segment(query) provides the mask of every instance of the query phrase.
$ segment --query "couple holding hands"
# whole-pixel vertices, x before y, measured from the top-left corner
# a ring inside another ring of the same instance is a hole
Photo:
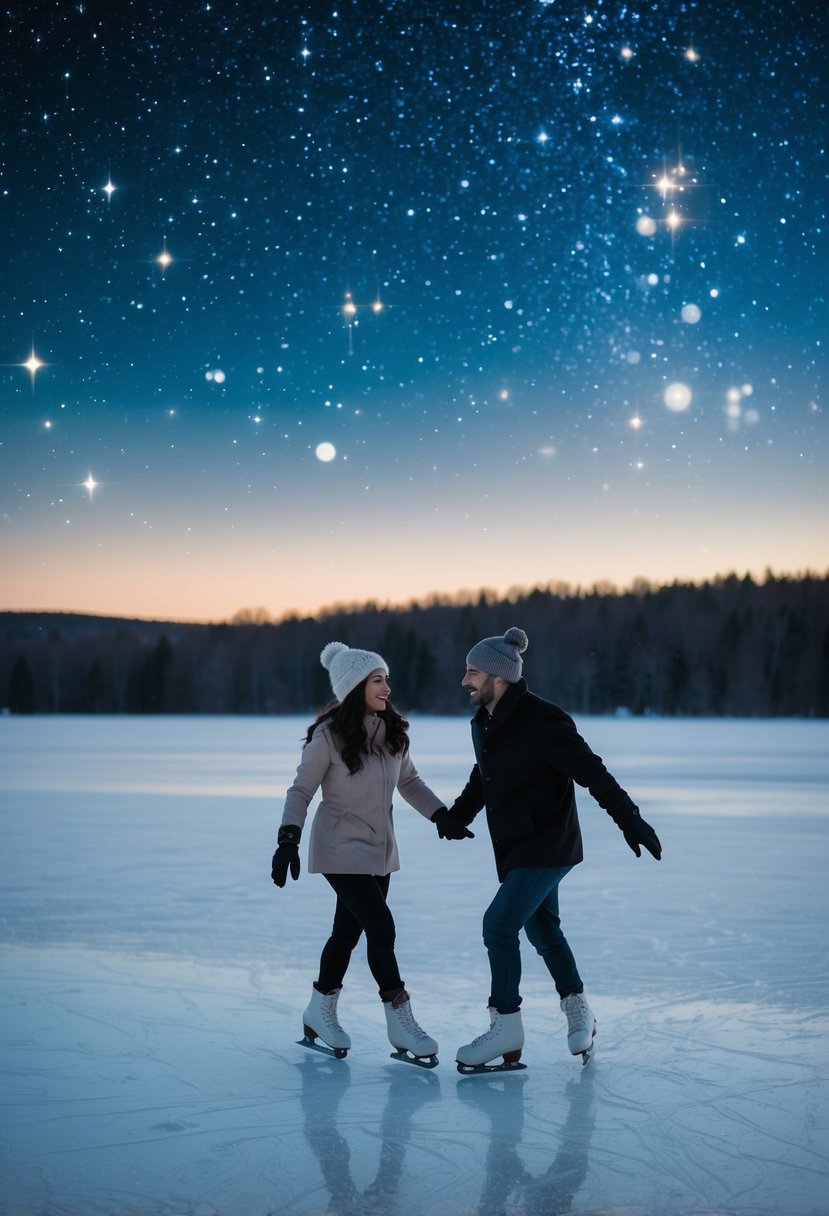
[[[483,916],[483,936],[490,963],[489,1028],[455,1053],[460,1072],[518,1069],[524,1037],[521,1015],[519,934],[522,928],[550,971],[567,1021],[569,1051],[588,1062],[596,1026],[573,955],[560,926],[558,892],[560,881],[584,858],[573,784],[584,786],[617,824],[637,858],[643,847],[659,860],[662,850],[655,831],[641,817],[637,807],[582,738],[569,714],[529,691],[521,672],[528,635],[513,627],[502,636],[482,639],[468,652],[462,684],[476,710],[471,727],[476,762],[465,787],[450,808],[421,780],[409,753],[408,723],[391,704],[388,667],[381,655],[330,641],[320,654],[335,696],[309,727],[296,776],[286,795],[271,878],[279,888],[300,873],[298,846],[310,802],[321,787],[322,797],[311,824],[308,871],[322,874],[337,895],[334,919],[304,1016],[304,1044],[344,1057],[352,1042],[339,1023],[337,1005],[352,952],[365,932],[368,964],[383,1003],[389,1039],[399,1059],[429,1067],[436,1065],[438,1045],[417,1023],[396,961],[394,921],[387,902],[390,875],[400,867],[391,804],[395,791],[436,827],[440,839],[461,840],[473,835],[468,826],[485,806],[500,886]]]

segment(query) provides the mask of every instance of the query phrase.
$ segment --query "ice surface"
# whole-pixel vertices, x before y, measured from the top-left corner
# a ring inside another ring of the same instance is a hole
[[[485,1027],[488,976],[479,920],[496,882],[484,823],[473,842],[440,842],[427,823],[398,799],[395,813],[404,869],[391,880],[399,956],[417,1018],[441,1043],[441,1066],[430,1073],[390,1061],[381,1009],[361,951],[357,951],[340,1004],[341,1019],[355,1042],[347,1061],[335,1062],[294,1045],[334,900],[323,879],[305,874],[281,892],[270,883],[269,868],[283,794],[293,775],[305,719],[45,718],[0,720],[0,787],[3,843],[0,1212],[9,1216],[265,1216],[270,1213],[541,1214],[812,1216],[829,1211],[829,1095],[826,925],[829,809],[829,723],[578,719],[583,732],[660,833],[665,859],[634,859],[614,825],[585,793],[579,799],[587,859],[562,885],[562,915],[600,1025],[595,1059],[586,1070],[566,1052],[563,1020],[540,960],[524,945],[525,1073],[462,1079],[454,1069],[454,1049]],[[414,762],[441,797],[451,798],[469,773],[471,749],[467,720],[415,718],[412,728]]]

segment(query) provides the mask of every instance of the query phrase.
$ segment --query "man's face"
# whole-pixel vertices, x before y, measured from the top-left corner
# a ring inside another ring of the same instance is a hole
[[[477,707],[482,705],[487,707],[497,700],[498,694],[496,687],[496,677],[472,667],[468,666],[462,682],[462,687],[468,690],[470,695],[470,704]]]

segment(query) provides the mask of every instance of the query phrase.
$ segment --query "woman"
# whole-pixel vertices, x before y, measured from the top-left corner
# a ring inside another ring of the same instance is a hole
[[[323,874],[337,896],[333,928],[321,954],[319,974],[304,1016],[305,1045],[314,1046],[317,1036],[340,1058],[352,1044],[337,1020],[337,1003],[351,955],[362,933],[366,935],[368,964],[379,989],[391,1044],[401,1053],[410,1052],[417,1063],[436,1062],[437,1043],[416,1024],[394,952],[395,925],[386,901],[391,873],[400,867],[393,827],[392,800],[394,789],[428,820],[444,805],[420,778],[409,756],[408,723],[391,705],[386,663],[380,655],[331,641],[319,656],[329,674],[334,698],[309,728],[295,779],[287,794],[271,871],[275,885],[284,887],[289,869],[294,880],[300,873],[298,847],[309,804],[321,785],[322,798],[311,825],[308,871]]]

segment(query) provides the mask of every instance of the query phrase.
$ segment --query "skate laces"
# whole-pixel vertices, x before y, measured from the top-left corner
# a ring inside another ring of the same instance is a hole
[[[578,1030],[588,1030],[590,1026],[590,1012],[586,1001],[581,994],[572,994],[564,999],[561,1003],[568,1020],[568,1032],[572,1033]]]
[[[417,1039],[427,1039],[429,1037],[416,1021],[412,1012],[410,1000],[406,997],[401,997],[391,1003],[404,1029],[411,1034]]]
[[[470,1046],[475,1046],[486,1042],[496,1037],[498,1033],[498,1024],[501,1015],[494,1013],[490,1013],[491,1021],[489,1029],[485,1031],[474,1039]]]
[[[328,1030],[345,1034],[338,1021],[337,1014],[337,1004],[339,993],[332,996],[328,994],[323,995],[321,1003],[321,1013],[326,1026]]]

